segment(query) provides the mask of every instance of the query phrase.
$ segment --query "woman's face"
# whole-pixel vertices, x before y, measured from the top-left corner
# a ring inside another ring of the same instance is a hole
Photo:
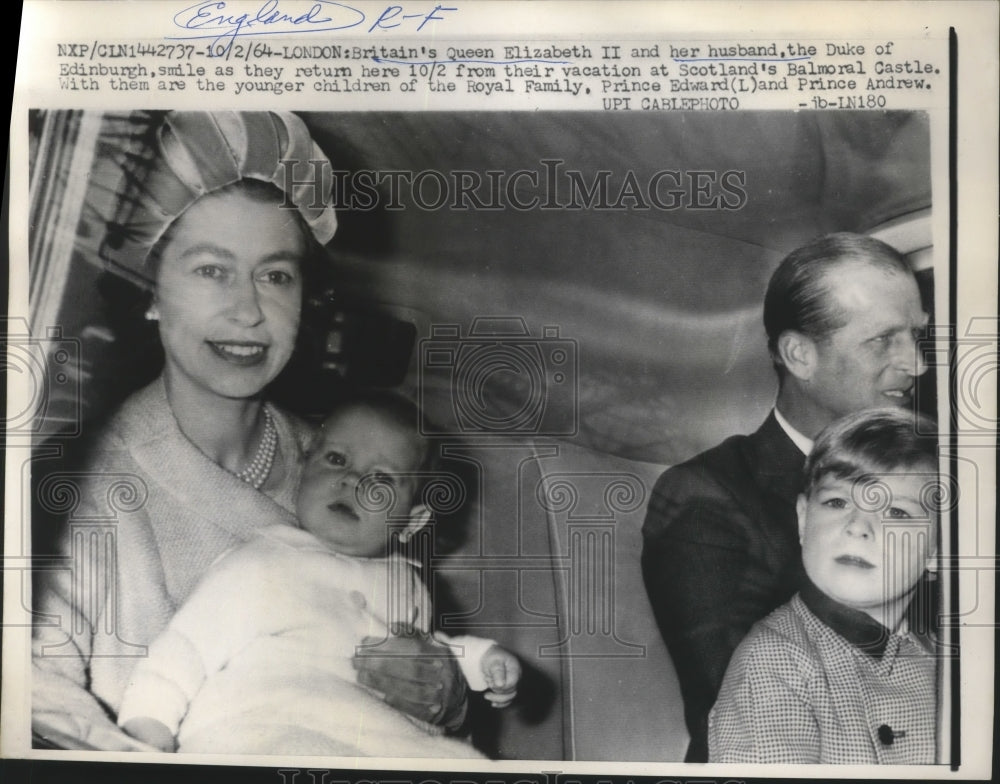
[[[167,383],[174,388],[187,385],[189,391],[208,391],[227,398],[246,398],[258,394],[283,368],[292,354],[300,317],[302,293],[302,262],[308,246],[295,210],[279,209],[277,201],[260,202],[237,189],[201,197],[174,223],[160,255],[155,302],[164,352]]]

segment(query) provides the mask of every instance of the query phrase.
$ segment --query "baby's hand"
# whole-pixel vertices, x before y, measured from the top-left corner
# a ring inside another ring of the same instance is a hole
[[[484,695],[494,708],[505,708],[515,699],[517,687],[521,674],[521,666],[517,657],[497,645],[492,645],[483,656],[480,664],[483,675],[489,687]]]
[[[122,729],[129,735],[161,751],[173,753],[177,748],[176,740],[168,727],[158,720],[147,717],[135,717],[128,720],[122,725]]]

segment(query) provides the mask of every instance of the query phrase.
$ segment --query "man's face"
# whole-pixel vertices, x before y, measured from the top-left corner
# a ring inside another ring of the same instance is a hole
[[[803,562],[807,575],[824,594],[845,605],[866,613],[882,623],[884,607],[908,596],[931,561],[936,548],[937,515],[925,505],[937,482],[934,466],[929,466],[923,471],[876,475],[859,479],[824,478],[808,497],[800,496],[797,507]]]
[[[811,400],[831,421],[847,414],[868,408],[911,405],[914,379],[927,369],[918,356],[915,340],[927,322],[915,280],[912,276],[857,262],[850,262],[837,267],[826,275],[832,295],[846,325],[814,343],[816,353],[814,369],[806,387]]]

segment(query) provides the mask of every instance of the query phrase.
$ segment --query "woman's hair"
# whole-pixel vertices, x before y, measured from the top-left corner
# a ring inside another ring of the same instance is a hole
[[[867,410],[851,414],[835,421],[821,432],[806,462],[804,491],[807,496],[827,477],[851,480],[877,474],[921,472],[936,475],[938,454],[934,423],[926,417],[897,408]]]
[[[327,176],[333,165],[312,138],[309,128],[297,115],[287,112],[179,112],[149,118],[156,122],[142,130],[142,122],[122,152],[115,209],[99,251],[107,265],[141,286],[151,287],[154,279],[147,264],[155,247],[183,213],[199,198],[245,181],[268,183],[278,188],[283,206],[295,211],[321,245],[328,243],[334,235],[338,224],[332,196],[332,178]]]
[[[833,296],[830,283],[832,274],[842,272],[841,267],[851,263],[868,264],[890,272],[912,275],[911,267],[905,258],[888,244],[871,237],[849,233],[836,233],[820,237],[793,251],[783,260],[771,277],[764,299],[763,319],[772,360],[780,376],[785,372],[778,350],[778,340],[785,331],[797,331],[819,341],[845,325],[844,316]]]

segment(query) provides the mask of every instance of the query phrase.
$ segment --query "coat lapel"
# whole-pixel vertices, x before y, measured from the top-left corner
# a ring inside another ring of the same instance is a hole
[[[801,571],[801,558],[796,510],[796,499],[801,490],[805,457],[780,426],[772,412],[759,429],[750,438],[749,455],[754,481],[758,489],[761,506],[760,533],[768,542],[775,566],[783,576],[782,581],[787,584],[784,593],[792,591],[797,585]]]
[[[805,456],[783,430],[772,412],[763,424],[750,438],[755,457],[753,464],[758,486],[782,500],[783,505],[794,508],[796,497],[801,492]]]

